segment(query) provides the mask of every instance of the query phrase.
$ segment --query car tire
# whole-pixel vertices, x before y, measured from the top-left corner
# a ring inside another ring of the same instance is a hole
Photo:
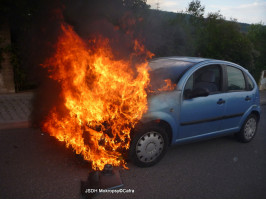
[[[242,126],[241,130],[236,135],[239,140],[244,143],[250,142],[255,136],[257,131],[258,117],[254,114],[250,114],[252,115],[249,115]]]
[[[132,139],[129,153],[131,161],[136,165],[140,167],[149,167],[154,165],[160,161],[166,153],[168,146],[169,143],[167,134],[164,128],[158,125],[154,124],[150,124],[150,125],[143,126],[139,128],[137,132]]]

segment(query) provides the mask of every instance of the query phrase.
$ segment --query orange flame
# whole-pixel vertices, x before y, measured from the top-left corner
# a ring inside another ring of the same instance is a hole
[[[63,34],[59,38],[55,55],[46,61],[44,67],[48,68],[51,78],[57,81],[61,86],[61,96],[64,100],[63,104],[64,106],[63,113],[58,107],[54,107],[43,123],[43,130],[61,141],[65,142],[67,147],[72,147],[77,154],[82,154],[84,158],[92,163],[92,169],[97,170],[102,170],[105,164],[111,164],[115,166],[125,166],[125,162],[122,158],[122,152],[129,148],[130,142],[130,132],[147,109],[147,95],[145,89],[149,83],[148,64],[146,61],[137,65],[137,76],[135,76],[131,68],[134,56],[142,55],[145,53],[146,58],[150,58],[153,54],[145,50],[144,46],[135,41],[134,52],[128,60],[115,60],[108,39],[100,37],[90,42],[93,47],[89,46],[73,31],[72,27],[65,25],[61,26]]]
[[[170,79],[166,79],[165,81],[164,79],[165,85],[163,87],[158,89],[158,91],[162,92],[163,91],[171,91],[175,89],[176,88],[176,84],[172,83]]]

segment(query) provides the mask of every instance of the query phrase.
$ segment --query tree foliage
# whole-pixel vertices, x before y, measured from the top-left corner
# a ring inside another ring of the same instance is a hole
[[[225,18],[220,12],[208,13],[206,18],[203,18],[205,9],[201,4],[199,0],[193,1],[189,3],[186,13],[190,15],[189,20],[184,20],[184,22],[180,22],[180,15],[176,21],[185,29],[189,39],[190,46],[192,50],[190,56],[198,56],[231,61],[240,64],[246,68],[254,75],[257,80],[262,69],[266,69],[266,57],[264,56],[266,52],[266,28],[263,24],[250,25],[248,33],[242,32],[239,24],[235,19],[227,20]]]
[[[255,67],[253,73],[257,80],[259,79],[260,74],[262,70],[266,70],[266,44],[266,26],[261,24],[252,24],[249,28],[247,36],[249,40],[252,44],[253,48],[253,52],[254,62]]]
[[[203,18],[204,12],[205,11],[205,7],[201,5],[200,1],[198,0],[194,0],[190,2],[187,9],[187,13],[195,17]]]
[[[147,0],[122,0],[122,4],[126,7],[132,9],[146,9],[151,7],[147,4]]]
[[[252,56],[251,51],[252,47],[250,42],[245,35],[240,32],[240,27],[236,22],[232,21],[227,21],[218,13],[210,13],[204,22],[204,30],[200,36],[201,37],[199,49],[198,50],[203,57],[207,57],[219,59],[227,60],[238,63],[246,67],[246,68],[253,69],[252,62]]]
[[[15,59],[15,77],[20,86],[19,90],[29,86],[23,85],[32,69],[42,62],[52,51],[52,47],[58,35],[58,10],[63,10],[62,14],[65,20],[74,27],[78,34],[82,37],[86,37],[92,33],[100,33],[105,36],[114,37],[110,31],[119,26],[122,35],[129,32],[142,41],[150,51],[152,51],[157,57],[164,56],[198,56],[226,60],[237,63],[245,67],[254,75],[257,81],[261,70],[266,69],[266,27],[262,24],[245,25],[245,29],[249,26],[248,31],[244,32],[242,28],[236,20],[226,20],[224,16],[219,12],[205,14],[205,7],[201,4],[200,0],[194,0],[189,3],[186,12],[178,13],[173,13],[149,9],[149,7],[146,0],[92,0],[88,1],[80,0],[0,0],[0,21],[8,21],[11,29],[12,48]],[[128,22],[133,16],[136,22],[129,27]],[[120,38],[121,44],[127,41]]]

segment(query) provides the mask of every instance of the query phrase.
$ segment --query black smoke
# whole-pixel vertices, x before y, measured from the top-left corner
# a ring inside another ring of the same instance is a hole
[[[108,38],[116,59],[126,59],[133,51],[134,45],[134,41],[137,37],[142,42],[146,41],[141,32],[137,30],[138,23],[141,23],[140,17],[136,14],[147,8],[126,7],[122,0],[111,0],[113,1],[103,0],[99,1],[94,0],[86,1],[82,0],[66,1],[42,1],[37,5],[42,8],[37,10],[36,17],[33,21],[31,27],[23,38],[27,38],[27,44],[20,47],[23,49],[25,59],[24,63],[27,63],[28,72],[32,80],[37,83],[37,88],[35,91],[35,98],[33,103],[34,107],[32,114],[32,119],[33,125],[39,127],[48,115],[51,108],[55,106],[59,109],[64,110],[63,105],[63,100],[60,96],[61,87],[57,82],[49,78],[49,71],[41,66],[44,62],[54,54],[57,40],[61,33],[61,23],[69,24],[84,41],[88,41],[98,36]],[[143,60],[140,58],[135,64]],[[131,67],[135,70],[135,65]]]
[[[48,71],[41,66],[44,62],[54,54],[57,40],[61,32],[61,24],[66,23],[72,26],[76,33],[82,38],[87,41],[100,35],[109,39],[114,54],[117,59],[128,58],[134,47],[133,42],[136,38],[149,50],[157,57],[164,56],[183,55],[185,51],[186,38],[183,30],[175,24],[171,25],[171,20],[175,19],[174,15],[166,15],[161,12],[155,10],[151,10],[144,0],[41,0],[37,1],[33,0],[9,1],[5,0],[10,4],[9,6],[13,12],[9,16],[12,32],[12,40],[18,49],[20,61],[20,67],[27,72],[28,81],[34,83],[35,87],[35,92],[34,107],[32,115],[33,124],[38,126],[54,105],[60,107],[62,100],[59,95],[61,89],[57,82],[50,79]]]

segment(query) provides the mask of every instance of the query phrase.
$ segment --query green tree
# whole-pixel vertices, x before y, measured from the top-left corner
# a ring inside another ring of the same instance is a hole
[[[132,9],[147,9],[151,7],[147,4],[147,0],[122,0],[122,4],[126,7]]]
[[[199,18],[203,18],[205,9],[205,7],[200,4],[202,3],[198,0],[194,0],[190,2],[187,9],[186,10],[187,13],[195,17]]]
[[[200,4],[202,3],[198,0],[193,0],[188,4],[188,8],[186,10],[187,15],[189,20],[187,21],[188,25],[185,26],[185,29],[189,36],[190,46],[192,56],[201,56],[199,50],[197,49],[201,48],[199,46],[202,39],[201,37],[204,31],[204,17],[205,7]]]
[[[239,64],[247,68],[252,72],[255,70],[252,44],[247,36],[240,31],[240,27],[236,20],[227,21],[223,15],[219,11],[214,13],[208,13],[206,18],[202,17],[204,16],[205,7],[200,4],[202,3],[198,0],[194,0],[189,3],[186,13],[190,15],[186,29],[189,36],[193,55],[198,56],[219,59],[231,61]]]
[[[208,16],[204,22],[204,30],[201,34],[200,38],[201,38],[200,44],[198,50],[203,57],[206,57],[231,61],[239,64],[251,70],[255,69],[254,68],[252,50],[252,45],[246,35],[240,32],[240,28],[239,24],[235,21],[226,21],[224,17],[218,12],[214,13],[209,13]]]
[[[249,28],[248,33],[247,35],[250,41],[252,42],[254,50],[253,52],[254,58],[255,56],[254,65],[255,67],[253,72],[256,79],[257,80],[259,79],[261,71],[264,70],[266,70],[266,44],[266,26],[262,24],[252,24]]]

